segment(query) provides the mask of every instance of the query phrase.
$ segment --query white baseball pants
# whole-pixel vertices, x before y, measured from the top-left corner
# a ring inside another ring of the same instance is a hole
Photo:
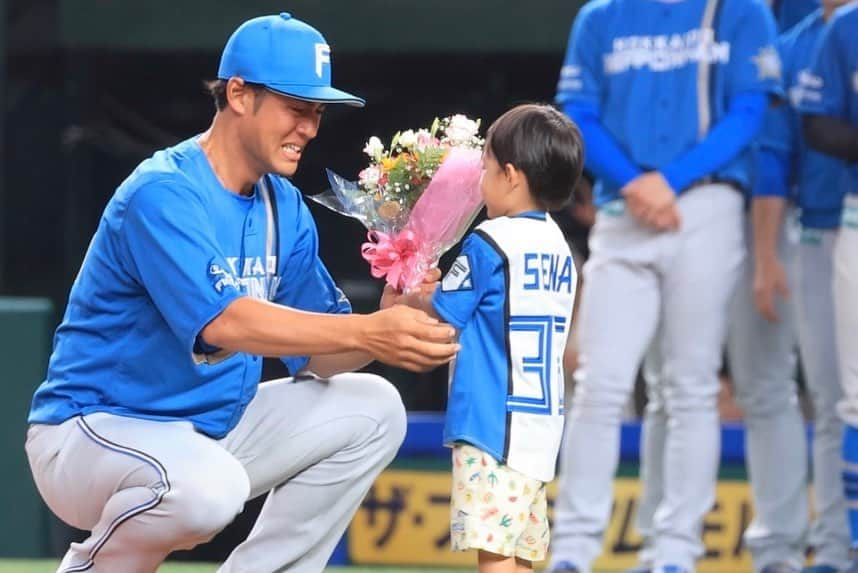
[[[37,486],[50,508],[68,524],[93,532],[83,543],[72,543],[57,572],[153,573],[172,550],[190,548],[209,539],[232,521],[248,499],[267,493],[268,497],[249,537],[233,551],[219,571],[225,573],[320,572],[377,474],[392,460],[406,433],[405,411],[397,391],[386,380],[369,374],[343,374],[328,379],[285,379],[262,384],[235,429],[220,441],[198,434],[188,422],[163,422],[98,413],[71,419],[60,425],[34,425],[29,430],[26,448]]]
[[[678,201],[683,226],[678,233],[660,233],[643,228],[617,203],[601,209],[591,236],[591,257],[584,268],[584,287],[579,318],[580,365],[575,375],[576,387],[565,433],[553,539],[553,562],[572,561],[585,573],[599,554],[612,503],[612,482],[618,462],[620,421],[640,363],[659,324],[664,345],[664,394],[669,422],[664,443],[664,497],[654,516],[654,566],[673,564],[692,570],[702,551],[700,536],[702,519],[714,501],[719,458],[718,371],[726,325],[727,308],[744,256],[741,194],[728,186],[713,183],[682,194]]]

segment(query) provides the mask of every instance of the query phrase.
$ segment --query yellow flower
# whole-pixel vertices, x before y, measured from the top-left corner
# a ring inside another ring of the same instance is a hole
[[[383,172],[387,173],[393,169],[398,161],[398,157],[389,157],[387,158],[383,158],[381,162]]]
[[[407,163],[413,161],[414,157],[412,154],[404,152],[396,156],[392,157],[383,158],[381,162],[382,170],[385,173],[389,172],[395,168],[401,163]]]

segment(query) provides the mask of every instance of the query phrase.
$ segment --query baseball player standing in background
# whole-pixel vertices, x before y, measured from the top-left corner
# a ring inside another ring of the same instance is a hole
[[[781,33],[787,31],[811,13],[815,12],[821,5],[820,0],[766,0],[775,16],[778,29]]]
[[[209,130],[146,159],[119,187],[106,208],[72,290],[63,321],[58,328],[45,382],[35,391],[26,446],[36,485],[50,508],[67,523],[93,533],[81,543],[73,543],[60,564],[59,572],[153,573],[171,551],[203,543],[232,521],[249,498],[269,493],[255,527],[221,567],[220,572],[321,571],[373,479],[391,461],[405,434],[405,411],[395,387],[377,376],[348,373],[375,359],[421,371],[449,361],[458,347],[450,341],[454,330],[417,310],[397,305],[370,315],[350,315],[350,306],[317,256],[317,229],[297,189],[285,178],[293,175],[308,143],[316,136],[325,103],[364,104],[362,99],[331,87],[331,51],[319,31],[285,13],[246,21],[234,32],[223,51],[217,81],[210,86],[218,109]],[[260,384],[262,356],[280,357],[297,377]],[[390,306],[393,293],[386,291],[381,307]]]
[[[556,513],[552,570],[589,573],[592,561],[599,555],[612,501],[612,483],[618,460],[620,418],[642,358],[659,326],[662,346],[662,381],[669,420],[665,444],[663,499],[655,513],[652,568],[659,573],[692,571],[703,550],[700,537],[703,517],[714,502],[719,453],[718,377],[728,304],[743,261],[742,190],[750,187],[748,145],[760,128],[770,94],[780,92],[780,65],[775,46],[776,29],[770,10],[759,0],[685,0],[681,1],[595,0],[585,5],[575,19],[556,100],[581,128],[587,148],[588,167],[597,174],[596,201],[599,211],[591,237],[591,259],[586,263],[579,329],[580,362],[566,433]]]
[[[833,245],[843,193],[839,178],[842,163],[806,149],[800,138],[798,119],[787,104],[771,108],[757,154],[753,207],[747,230],[751,257],[747,261],[732,301],[728,329],[728,354],[731,378],[745,416],[747,461],[756,515],[743,536],[757,571],[798,572],[805,560],[805,535],[808,519],[805,434],[793,380],[795,331],[799,329],[805,372],[815,409],[814,476],[817,515],[811,540],[818,566],[809,570],[816,573],[835,572],[847,562],[848,544],[839,462],[842,429],[834,409],[841,393],[835,370],[836,359],[830,291],[830,259],[824,252]],[[651,383],[642,439],[641,475],[645,486],[635,524],[646,540],[640,558],[644,572],[650,562],[654,512],[662,497],[663,438],[667,421],[662,393]],[[800,96],[797,76],[809,65],[825,19],[841,2],[830,1],[780,39],[784,80],[793,104]],[[796,161],[797,202],[802,209],[802,243],[800,252],[791,210],[786,204],[789,162]],[[790,291],[798,291],[798,327],[792,302],[787,300]],[[799,251],[804,269],[799,278]],[[800,3],[784,3],[781,8]]]
[[[788,301],[774,300],[769,291],[765,316],[755,309],[755,296],[762,296],[761,289],[787,289],[787,284],[795,284],[797,233],[791,211],[764,204],[754,206],[753,214],[747,213],[745,219],[747,254],[729,306],[727,337],[729,371],[736,398],[743,411],[746,442],[746,464],[750,478],[755,511],[754,517],[743,538],[752,555],[755,571],[769,573],[797,573],[803,563],[808,519],[806,444],[804,424],[798,402],[795,380],[795,328],[794,311]],[[629,573],[643,573],[651,570],[654,557],[655,513],[665,497],[665,442],[669,421],[663,378],[663,358],[666,342],[657,334],[644,365],[648,400],[642,425],[640,475],[643,487],[634,524],[645,540],[639,556],[641,567]],[[757,233],[761,216],[773,236],[759,242]],[[764,265],[777,263],[786,261],[773,279]],[[773,251],[774,263],[758,255],[764,248]],[[773,284],[762,284],[760,276],[779,281]]]
[[[838,411],[845,425],[843,436],[843,478],[853,552],[858,547],[858,4],[853,2],[837,11],[823,32],[811,71],[801,75],[799,110],[803,113],[803,131],[808,144],[815,150],[848,162],[842,177],[842,185],[847,194],[844,200],[840,230],[835,241],[833,257],[833,291],[839,373],[844,396],[838,405]],[[845,571],[858,573],[858,557],[853,553],[851,564]],[[814,195],[817,201],[825,195]]]
[[[805,570],[809,573],[836,573],[848,565],[849,539],[840,463],[843,428],[836,411],[836,405],[843,396],[838,375],[832,292],[832,252],[838,229],[844,192],[845,163],[808,148],[803,138],[797,108],[805,93],[799,79],[808,75],[825,23],[843,0],[823,0],[823,6],[781,36],[779,43],[787,101],[770,109],[758,149],[754,205],[755,256],[757,264],[756,294],[759,311],[770,320],[784,319],[775,309],[775,298],[789,295],[782,259],[776,249],[779,215],[784,210],[787,199],[793,198],[801,210],[801,237],[798,252],[798,281],[794,285],[799,343],[805,377],[814,408],[813,473],[815,517],[809,542],[814,551],[815,565]],[[790,514],[780,514],[785,521],[791,518]],[[792,517],[804,509],[795,507]]]

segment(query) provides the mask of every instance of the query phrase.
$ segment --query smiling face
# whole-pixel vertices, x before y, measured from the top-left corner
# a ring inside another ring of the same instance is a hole
[[[325,104],[300,100],[274,92],[258,86],[249,86],[245,84],[239,99],[242,112],[238,127],[238,136],[248,160],[257,173],[273,173],[289,177],[295,173],[306,146],[317,135]]]

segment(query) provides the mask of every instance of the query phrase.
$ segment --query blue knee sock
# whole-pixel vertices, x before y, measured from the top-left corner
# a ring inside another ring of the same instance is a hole
[[[853,548],[858,548],[858,428],[848,425],[844,425],[842,455],[845,465],[842,473],[851,534],[851,544]]]

